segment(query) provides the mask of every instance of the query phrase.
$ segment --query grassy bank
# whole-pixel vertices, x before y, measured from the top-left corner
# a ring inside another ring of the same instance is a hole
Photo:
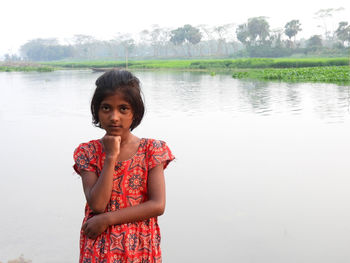
[[[254,68],[288,68],[311,67],[338,66],[344,66],[349,65],[349,58],[304,58],[300,59],[282,58],[273,59],[255,58],[249,58],[247,59],[231,59],[219,60],[215,59],[209,60],[154,60],[132,61],[128,62],[128,68],[133,69],[172,69],[195,70],[200,70],[207,71],[214,70],[221,71],[219,70],[228,71],[233,69]],[[67,68],[101,68],[116,67],[125,68],[126,65],[124,61],[83,61],[81,62],[53,62],[45,63],[44,65],[64,67]]]
[[[31,71],[44,72],[50,72],[55,70],[55,68],[51,66],[38,64],[36,63],[28,63],[20,62],[16,63],[12,62],[13,63],[1,63],[0,66],[0,72],[27,72]]]
[[[267,80],[294,81],[305,82],[305,81],[326,82],[350,82],[350,77],[349,58],[302,58],[298,59],[286,58],[267,59],[263,58],[249,58],[245,59],[234,59],[188,60],[149,60],[131,61],[127,64],[129,69],[145,69],[154,70],[163,69],[210,72],[213,76],[217,72],[223,72],[232,73],[234,78],[245,78]],[[23,62],[16,65],[8,65],[0,64],[0,71],[34,71],[45,72],[54,70],[58,67],[65,68],[81,69],[88,68],[125,68],[126,65],[124,61],[89,61],[71,62],[48,62],[37,64],[33,64],[23,65]]]
[[[249,59],[224,60],[212,61],[199,61],[191,63],[191,68],[209,69],[218,68],[234,69],[241,68],[290,68],[313,67],[338,66],[344,66],[349,65],[349,58],[304,58],[300,59],[282,58],[274,59],[254,58]]]
[[[128,68],[133,69],[190,69],[191,60],[146,60],[144,61],[132,61],[128,62]],[[43,63],[43,65],[58,67],[71,68],[75,69],[94,68],[125,68],[127,64],[123,61],[81,61],[79,62],[51,62]]]
[[[249,79],[270,80],[274,80],[290,82],[321,82],[344,83],[350,83],[350,66],[333,66],[331,67],[319,67],[299,68],[277,69],[257,69],[241,71],[234,72],[232,76],[239,79]]]

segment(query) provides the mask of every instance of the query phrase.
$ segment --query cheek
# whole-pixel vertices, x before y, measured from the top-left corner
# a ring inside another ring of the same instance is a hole
[[[106,114],[104,114],[99,111],[97,117],[98,115],[98,121],[100,124],[101,125],[102,125],[106,118]]]

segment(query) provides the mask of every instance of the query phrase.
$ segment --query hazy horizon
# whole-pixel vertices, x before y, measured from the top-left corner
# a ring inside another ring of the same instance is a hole
[[[34,0],[27,2],[20,0],[11,1],[7,0],[1,5],[2,10],[6,10],[0,18],[0,24],[5,25],[2,29],[3,37],[0,43],[0,57],[6,53],[16,54],[20,46],[32,39],[39,38],[57,38],[61,40],[69,39],[76,34],[90,35],[102,40],[113,39],[119,32],[135,35],[145,29],[151,29],[156,24],[163,28],[176,28],[188,24],[195,26],[205,24],[211,27],[227,24],[233,24],[238,25],[244,23],[251,17],[263,16],[267,18],[271,29],[283,28],[286,23],[293,19],[299,19],[303,29],[296,38],[305,38],[314,34],[322,34],[322,29],[316,26],[322,22],[314,18],[314,14],[321,9],[332,8],[336,9],[341,7],[345,10],[336,13],[336,17],[328,20],[329,25],[334,29],[340,21],[349,21],[350,2],[343,0],[308,2],[297,0],[290,4],[274,0],[270,0],[262,2],[246,1],[236,5],[229,1],[219,0],[214,3],[204,3],[197,1],[188,1],[180,0],[173,3],[156,0],[151,0],[146,3],[141,1],[117,2],[109,0],[103,0],[100,4],[96,4],[91,1],[52,1]]]

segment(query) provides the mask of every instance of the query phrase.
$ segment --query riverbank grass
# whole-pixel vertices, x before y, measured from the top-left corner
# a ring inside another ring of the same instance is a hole
[[[50,72],[55,70],[56,68],[53,67],[48,65],[44,65],[36,63],[18,62],[13,62],[9,63],[0,63],[0,72],[29,72],[33,71],[42,72]]]
[[[196,70],[213,72],[213,70],[220,71],[228,71],[234,69],[259,68],[289,68],[312,67],[337,66],[342,66],[349,65],[349,58],[303,58],[299,59],[285,58],[247,58],[243,59],[217,59],[185,60],[142,60],[136,61],[132,60],[128,62],[128,69],[174,69],[191,70],[198,71]],[[125,68],[127,64],[123,61],[89,61],[69,62],[71,61],[63,62],[58,61],[56,62],[49,62],[42,64],[56,67],[75,68],[107,68],[111,67],[121,68]]]
[[[297,68],[275,69],[263,69],[243,70],[234,72],[232,75],[233,78],[242,79],[274,80],[290,82],[321,82],[344,83],[350,83],[350,66],[332,66],[330,67],[319,67]]]

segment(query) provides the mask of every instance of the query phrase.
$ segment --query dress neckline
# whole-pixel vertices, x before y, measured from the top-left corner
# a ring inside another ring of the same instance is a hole
[[[125,160],[119,161],[116,162],[119,164],[132,160],[137,155],[140,150],[141,146],[142,145],[144,140],[146,139],[144,138],[140,138],[139,144],[135,153],[129,158]],[[105,152],[103,148],[102,141],[100,138],[98,141],[101,147],[101,151],[105,156]]]

